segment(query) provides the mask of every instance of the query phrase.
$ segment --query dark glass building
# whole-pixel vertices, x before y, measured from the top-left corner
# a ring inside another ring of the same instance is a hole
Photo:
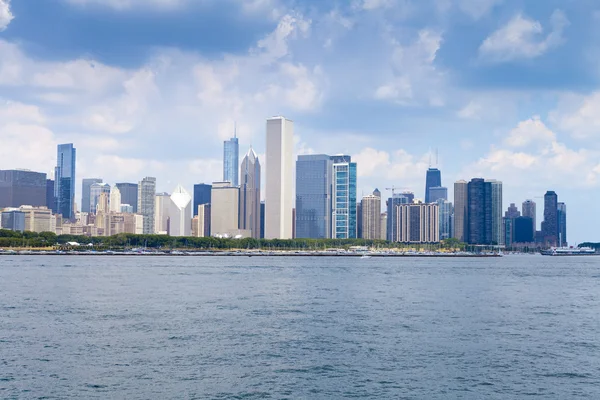
[[[331,238],[332,228],[331,224],[332,210],[332,186],[333,162],[331,156],[320,154],[322,155],[299,155],[296,164],[296,237],[317,239],[326,238]]]
[[[103,183],[103,180],[99,178],[87,178],[82,180],[82,198],[80,206],[80,210],[83,212],[90,213],[91,209],[91,195],[90,197],[91,190],[91,186],[95,183]],[[128,204],[127,202],[123,204]],[[137,192],[136,195],[137,198]]]
[[[425,199],[425,203],[429,203],[434,202],[430,198],[430,189],[436,187],[442,187],[441,176],[441,171],[436,168],[429,168],[427,171],[426,176]]]
[[[564,246],[568,246],[567,233],[567,213],[566,204],[560,201],[557,205],[558,229],[559,227],[559,245]]]
[[[234,137],[229,140],[224,142],[223,177],[223,181],[230,182],[232,186],[239,186],[239,146],[238,139],[234,134]]]
[[[533,228],[533,220],[529,217],[518,217],[513,219],[513,243],[533,243],[535,239],[535,234]]]
[[[429,202],[434,203],[441,199],[444,200],[448,200],[448,189],[445,187],[431,187],[429,190]]]
[[[544,196],[544,219],[542,225],[542,229],[543,243],[547,246],[557,246],[559,243],[559,232],[558,209],[558,195],[553,191],[548,191]]]
[[[265,235],[265,203],[264,201],[261,201],[260,210],[260,234],[261,232],[260,238],[263,239],[264,239]]]
[[[57,152],[57,165],[55,169],[55,193],[57,213],[61,214],[65,220],[73,220],[75,216],[75,211],[74,207],[75,199],[76,161],[76,151],[72,143],[58,145]]]
[[[1,228],[13,231],[24,232],[25,228],[25,213],[21,211],[12,210],[14,211],[8,211],[2,212],[1,217]]]
[[[466,223],[467,233],[466,237],[469,244],[484,245],[492,245],[492,183],[480,178],[474,178],[468,183],[467,224]]]
[[[397,240],[397,213],[396,206],[404,204],[412,204],[414,198],[414,194],[410,192],[400,194],[394,193],[393,198],[388,198],[386,203],[387,209],[387,235],[386,239],[389,241],[396,242]]]
[[[193,216],[198,216],[198,206],[204,204],[211,204],[211,197],[212,185],[201,183],[203,184],[194,184],[193,209]]]
[[[138,184],[132,183],[116,183],[116,187],[117,187],[121,195],[121,204],[129,204],[133,208],[133,213],[137,213],[138,209]]]
[[[46,206],[46,174],[24,170],[0,170],[0,208],[11,207],[19,207],[23,205],[40,206]]]
[[[55,192],[55,181],[47,178],[46,183],[46,204],[47,208],[52,210],[53,214],[56,214],[57,210],[56,211]]]

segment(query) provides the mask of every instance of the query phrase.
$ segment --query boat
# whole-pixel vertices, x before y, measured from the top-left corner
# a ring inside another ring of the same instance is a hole
[[[371,257],[371,255],[365,254],[364,254],[359,258],[364,259],[370,259]]]
[[[554,256],[587,256],[600,255],[600,253],[597,253],[596,250],[590,247],[552,247],[546,250],[541,250],[541,255]]]

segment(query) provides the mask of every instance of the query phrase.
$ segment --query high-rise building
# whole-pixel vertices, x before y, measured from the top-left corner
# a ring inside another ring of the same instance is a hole
[[[156,178],[152,177],[147,177],[138,183],[138,208],[137,213],[143,216],[143,234],[153,234],[155,229],[154,228],[156,184]]]
[[[468,184],[467,225],[466,223],[467,231],[466,236],[468,244],[485,245],[490,245],[493,241],[493,231],[492,222],[493,218],[492,191],[492,183],[480,178],[474,178]]]
[[[362,219],[362,238],[374,240],[380,239],[381,233],[381,197],[380,192],[376,189],[372,195],[363,196],[361,203]]]
[[[404,193],[393,193],[393,197],[389,198],[386,203],[387,209],[387,223],[386,228],[387,236],[387,240],[393,242],[397,242],[397,231],[398,233],[397,224],[398,220],[396,214],[397,206],[407,204],[412,204],[414,200],[414,194],[410,192],[406,192]]]
[[[88,208],[90,214],[96,214],[98,210],[97,209],[99,202],[101,194],[106,193],[110,200],[110,195],[111,189],[109,184],[105,183],[93,183],[90,187],[89,201],[90,203]]]
[[[387,212],[385,212],[380,214],[380,225],[381,229],[380,234],[380,239],[383,240],[387,240],[387,221],[388,219]]]
[[[559,232],[558,209],[558,195],[553,191],[548,191],[544,196],[544,220],[542,224],[542,231],[543,241],[546,246],[558,246],[559,242]]]
[[[331,157],[323,154],[317,155],[299,155],[296,164],[296,238],[311,238],[316,239],[331,238],[332,229],[331,224],[332,176],[333,170]]]
[[[468,204],[468,183],[462,179],[454,183],[454,232],[453,237],[462,242],[466,242],[468,240],[467,235],[467,226],[468,214],[467,210]]]
[[[362,203],[363,202],[357,202],[356,206],[357,214],[357,238],[363,238],[363,230],[362,232],[363,226]]]
[[[72,144],[60,144],[57,148],[57,165],[55,169],[55,195],[57,212],[63,216],[63,219],[69,220],[73,220],[75,216],[75,191],[76,169],[76,150]]]
[[[120,213],[121,209],[122,199],[120,191],[116,185],[111,188],[110,193],[110,211],[116,213]]]
[[[450,202],[442,198],[436,200],[439,212],[438,222],[439,220],[439,239],[444,240],[449,239],[452,235],[453,230],[452,227],[453,204]]]
[[[42,207],[22,206],[18,209],[25,214],[25,231],[40,233],[43,232],[54,232],[56,224],[56,221],[51,210],[46,207]]]
[[[121,195],[121,203],[130,205],[133,209],[133,213],[138,213],[138,184],[132,183],[116,183],[116,187],[117,187]]]
[[[492,198],[492,244],[499,245],[504,245],[504,238],[502,226],[503,222],[502,217],[503,205],[503,201],[502,182],[495,180],[485,180],[491,184]]]
[[[448,200],[448,189],[445,187],[431,187],[429,190],[429,200],[431,203],[435,203],[440,199],[444,200]]]
[[[427,171],[426,176],[425,199],[425,203],[431,203],[434,201],[430,197],[430,189],[436,187],[442,187],[441,176],[441,171],[437,168],[429,168]]]
[[[533,243],[535,239],[534,236],[535,232],[533,229],[533,225],[532,221],[530,217],[517,217],[513,219],[513,243]]]
[[[533,229],[534,234],[537,228],[536,219],[536,203],[532,200],[527,200],[522,203],[522,216],[524,217],[528,217],[532,219]]]
[[[192,220],[192,236],[197,237],[210,237],[211,235],[210,229],[211,209],[211,204],[200,204],[196,212],[196,216]]]
[[[265,192],[266,196],[265,231],[265,239],[291,239],[293,235],[292,228],[293,188],[293,122],[282,117],[275,117],[267,120],[266,133],[266,179]]]
[[[505,213],[505,217],[508,218],[517,218],[521,216],[521,214],[518,209],[514,203],[511,203]]]
[[[239,145],[237,136],[234,131],[234,137],[224,142],[223,176],[223,181],[230,182],[232,186],[238,186],[239,184],[238,174],[239,160]]]
[[[25,214],[23,211],[16,209],[8,209],[1,212],[1,228],[17,232],[25,232]]]
[[[104,179],[98,178],[86,178],[82,180],[82,188],[81,207],[81,212],[91,213],[91,186],[95,183],[102,183]]]
[[[260,186],[261,168],[259,159],[251,147],[250,149],[242,160],[240,172],[242,182],[240,188],[240,229],[251,231],[252,238],[259,239],[261,235],[260,230]]]
[[[211,197],[212,201],[211,206],[211,236],[222,236],[226,235],[231,236],[239,230],[239,187],[233,186],[228,182],[213,182]]]
[[[566,204],[563,202],[557,202],[557,216],[558,220],[559,238],[559,246],[568,246],[567,235],[567,213]]]
[[[397,206],[396,215],[398,232],[397,234],[398,242],[407,243],[432,243],[439,242],[439,210],[438,204],[430,204],[416,203]]]
[[[55,214],[57,211],[56,207],[55,188],[55,181],[51,179],[47,179],[46,182],[46,206]]]
[[[170,222],[171,200],[171,194],[164,192],[160,193],[157,193],[155,197],[154,216],[154,233],[161,235],[170,235]]]
[[[33,172],[28,170],[0,170],[0,208],[9,207],[19,207],[22,205],[43,206],[47,206],[46,197],[46,173]]]
[[[350,156],[342,155],[337,156],[332,156],[333,166],[333,173],[332,177],[333,181],[332,198],[332,238],[342,239],[357,238],[357,212],[356,208],[357,194],[357,167],[356,163],[352,162]]]
[[[264,201],[261,201],[260,210],[260,227],[261,237],[259,238],[264,239],[265,237],[265,220],[266,206]]]
[[[211,185],[202,183],[203,184],[194,184],[194,191],[193,208],[194,216],[198,215],[198,205],[209,204],[211,203],[211,193],[212,187]]]
[[[191,236],[192,204],[192,196],[180,185],[178,185],[170,196],[169,223],[169,236],[186,237]]]

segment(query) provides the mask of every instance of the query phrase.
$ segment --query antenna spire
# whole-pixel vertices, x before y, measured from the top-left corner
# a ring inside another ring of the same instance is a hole
[[[234,138],[237,138],[237,123],[238,122],[234,121]]]

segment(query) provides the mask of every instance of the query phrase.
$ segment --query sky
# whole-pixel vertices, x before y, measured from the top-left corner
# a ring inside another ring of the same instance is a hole
[[[158,191],[170,192],[180,183],[191,192],[193,183],[221,181],[223,144],[237,126],[241,156],[252,147],[264,161],[266,119],[281,114],[295,122],[295,154],[350,154],[358,164],[359,197],[378,188],[388,197],[390,186],[414,191],[417,197],[424,198],[425,174],[430,163],[442,170],[442,181],[452,198],[454,180],[481,177],[503,181],[504,208],[531,198],[538,203],[538,223],[542,218],[544,192],[553,189],[568,206],[568,242],[600,241],[600,215],[593,207],[600,190],[600,5],[593,0],[73,0],[0,0],[0,168],[27,168],[51,174],[56,162],[56,144],[74,142],[78,152],[77,179],[99,177],[110,183],[141,180],[145,176],[156,176]]]

